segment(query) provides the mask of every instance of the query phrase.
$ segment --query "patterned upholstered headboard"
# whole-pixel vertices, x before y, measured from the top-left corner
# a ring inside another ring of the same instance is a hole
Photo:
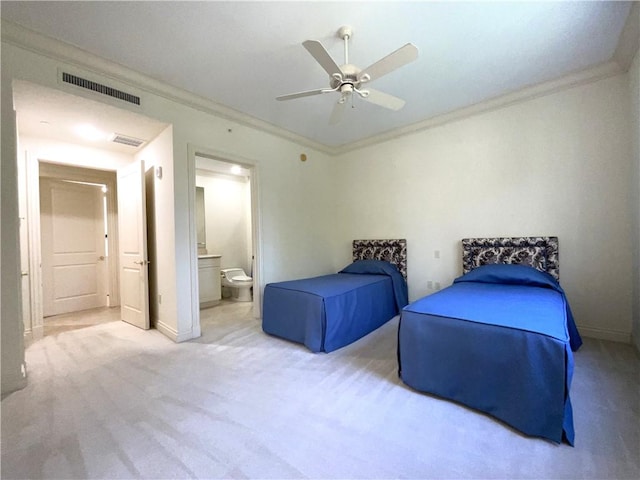
[[[383,239],[379,240],[353,240],[353,261],[366,259],[385,260],[396,266],[405,279],[407,279],[407,260],[406,239]]]
[[[463,254],[463,273],[467,273],[476,267],[487,264],[523,264],[551,274],[558,281],[559,277],[558,237],[502,237],[500,238],[467,238],[462,240]]]

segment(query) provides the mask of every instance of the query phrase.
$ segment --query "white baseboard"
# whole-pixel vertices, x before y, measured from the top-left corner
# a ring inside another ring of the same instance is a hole
[[[581,335],[586,337],[617,342],[622,343],[631,344],[631,332],[622,332],[609,330],[605,330],[596,328],[580,326],[579,325],[578,329]]]
[[[25,342],[31,342],[42,339],[44,335],[44,329],[43,325],[39,325],[29,329],[24,329],[24,338]]]
[[[178,333],[175,329],[160,321],[157,321],[156,325],[156,329],[166,336],[170,339],[177,343],[187,341],[197,337],[200,335],[194,335],[194,332],[190,330],[186,332]]]
[[[44,325],[37,325],[32,328],[31,333],[33,341],[42,339],[44,336]]]

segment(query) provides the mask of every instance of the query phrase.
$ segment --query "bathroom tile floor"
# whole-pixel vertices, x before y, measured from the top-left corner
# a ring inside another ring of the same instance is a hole
[[[215,338],[223,338],[229,336],[242,335],[242,330],[248,325],[254,325],[254,322],[259,324],[259,319],[255,318],[253,312],[253,302],[239,302],[223,299],[218,305],[200,310],[201,337],[191,341],[201,343],[209,343]],[[239,328],[241,324],[244,328]]]

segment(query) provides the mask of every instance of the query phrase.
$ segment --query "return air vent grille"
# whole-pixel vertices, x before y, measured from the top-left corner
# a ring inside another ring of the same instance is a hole
[[[144,143],[144,140],[139,139],[119,134],[114,134],[112,140],[114,143],[118,143],[134,147],[138,147]]]
[[[62,72],[62,82],[67,83],[105,95],[139,106],[141,102],[139,97],[93,81],[79,77],[75,75],[66,72]]]

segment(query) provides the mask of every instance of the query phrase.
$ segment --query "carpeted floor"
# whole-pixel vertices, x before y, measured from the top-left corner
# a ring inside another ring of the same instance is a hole
[[[120,320],[120,307],[103,307],[76,313],[62,314],[44,318],[43,327],[43,335],[46,336],[56,335],[63,332],[89,327],[100,324]]]
[[[492,418],[456,404],[410,390],[397,377],[396,342],[397,318],[360,341],[330,354],[314,354],[298,345],[265,335],[246,304],[230,303],[202,311],[203,337],[194,341],[176,345],[154,330],[145,332],[118,321],[52,335],[34,343],[26,350],[30,385],[2,400],[2,479],[107,478],[423,478],[541,479],[548,478],[640,479],[640,360],[632,346],[588,339],[575,357],[576,363],[572,394],[576,432],[576,448],[524,436]]]

